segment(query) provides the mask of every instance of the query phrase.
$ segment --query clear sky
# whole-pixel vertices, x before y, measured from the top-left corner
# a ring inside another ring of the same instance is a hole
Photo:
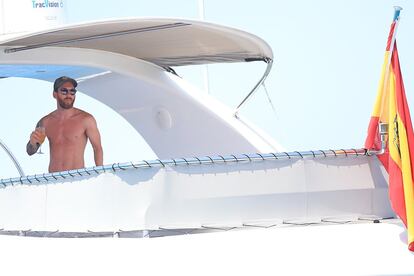
[[[414,26],[414,1],[367,0],[363,1],[352,0],[342,1],[315,0],[311,1],[301,0],[280,1],[276,0],[236,1],[204,0],[206,21],[231,26],[256,34],[268,42],[273,50],[275,59],[272,71],[266,81],[266,86],[275,108],[275,113],[269,103],[264,90],[260,89],[241,111],[241,115],[260,127],[290,151],[323,149],[358,148],[363,146],[367,127],[374,102],[388,33],[393,14],[393,5],[403,6],[397,38],[402,70],[409,105],[414,109],[414,40],[412,35]],[[2,123],[0,137],[11,149],[21,162],[27,174],[47,171],[48,154],[27,158],[24,150],[29,134],[40,117],[56,108],[49,84],[38,81],[12,80],[0,80],[1,97],[0,108]],[[175,17],[195,19],[199,18],[199,0],[162,1],[158,0],[147,1],[127,0],[120,1],[67,0],[67,23],[119,17]],[[139,138],[126,123],[113,124],[108,118],[109,110],[86,97],[78,96],[77,105],[93,114],[97,119],[104,139],[105,163],[119,162],[154,158],[150,151],[137,149],[132,142]],[[254,85],[265,69],[265,64],[254,64],[236,65],[209,65],[210,94],[234,108]],[[204,90],[201,67],[176,70],[195,85]],[[16,176],[16,172],[3,152],[0,152],[0,168],[7,177]],[[122,147],[112,147],[117,143],[119,136],[132,138]],[[92,159],[88,158],[87,165],[92,165]]]

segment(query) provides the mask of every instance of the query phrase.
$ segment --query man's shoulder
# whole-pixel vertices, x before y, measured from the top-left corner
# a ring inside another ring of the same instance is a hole
[[[39,120],[39,123],[42,123],[40,122],[44,123],[54,117],[55,117],[55,115],[56,111],[53,111],[43,117]]]
[[[75,115],[78,116],[82,117],[82,119],[93,118],[93,115],[81,109],[77,108],[75,108],[76,112]]]
[[[81,121],[86,122],[95,122],[95,119],[93,115],[83,110],[76,108],[77,115],[75,115],[81,119]]]

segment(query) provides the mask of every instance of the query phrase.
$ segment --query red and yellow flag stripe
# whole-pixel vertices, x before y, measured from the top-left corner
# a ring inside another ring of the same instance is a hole
[[[395,28],[399,16],[396,16],[390,30],[377,96],[368,131],[368,134],[365,145],[367,149],[380,149],[381,144],[378,133],[378,123],[387,123],[389,131],[387,147],[384,154],[378,156],[389,174],[389,189],[391,204],[394,210],[404,223],[407,228],[408,236],[408,245],[410,250],[414,252],[414,183],[413,179],[414,173],[414,135],[399,63],[398,53],[394,37]]]
[[[390,92],[390,102],[393,102],[394,109],[390,114],[390,119],[393,117],[391,113],[395,112],[393,128],[390,128],[389,141],[393,144],[389,146],[390,158],[396,166],[389,164],[389,172],[395,170],[396,174],[402,174],[394,179],[390,178],[390,198],[396,212],[404,222],[408,231],[408,242],[410,250],[414,251],[414,183],[413,179],[414,173],[414,136],[410,114],[404,89],[396,45],[395,44],[391,61],[390,88],[392,89]]]

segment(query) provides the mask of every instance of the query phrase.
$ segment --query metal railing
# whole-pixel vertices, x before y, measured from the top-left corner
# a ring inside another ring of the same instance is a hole
[[[162,160],[158,159],[149,161],[145,160],[136,162],[116,163],[108,165],[91,167],[73,170],[49,173],[38,174],[5,179],[0,179],[0,188],[10,186],[21,184],[32,184],[52,182],[73,178],[95,175],[108,172],[112,172],[136,169],[141,169],[157,167],[176,166],[186,166],[216,164],[228,164],[242,162],[254,162],[299,159],[328,158],[351,157],[367,156],[367,149],[340,149],[338,150],[295,151],[293,152],[262,153],[227,155],[207,156],[201,157],[181,158]]]
[[[16,158],[11,151],[5,144],[1,139],[0,142],[0,148],[1,146],[10,158],[14,164],[19,173],[21,177],[24,177],[25,175],[23,170]]]

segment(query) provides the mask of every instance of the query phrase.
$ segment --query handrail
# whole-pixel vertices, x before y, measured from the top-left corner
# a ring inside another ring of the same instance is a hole
[[[0,139],[0,145],[8,155],[14,164],[19,173],[21,177],[23,177],[25,176],[24,172],[16,158],[12,153],[10,149],[6,146],[4,142]]]
[[[257,91],[260,85],[264,82],[271,70],[273,64],[273,60],[269,58],[265,58],[261,59],[257,59],[245,60],[248,61],[256,61],[261,60],[267,63],[267,66],[265,71],[262,77],[261,78],[249,93],[241,102],[236,108],[234,112],[234,116],[237,117],[238,112],[242,105]]]
[[[154,168],[159,168],[169,166],[189,166],[219,164],[230,164],[240,162],[254,162],[286,160],[304,159],[327,158],[353,157],[367,156],[367,149],[340,149],[338,150],[327,150],[303,151],[268,153],[261,153],[211,156],[184,158],[180,158],[164,160],[156,159],[156,160],[122,163],[115,163],[108,165],[91,167],[66,171],[31,175],[5,179],[0,179],[0,184],[4,187],[16,184],[33,184],[53,182],[70,178],[75,178],[85,176],[98,175],[102,173],[137,169]]]
[[[51,41],[53,42],[47,42],[35,44],[30,45],[7,48],[4,51],[6,54],[45,47],[64,45],[70,43],[87,41],[104,38],[124,35],[134,33],[139,33],[151,31],[161,30],[192,25],[188,23],[176,22],[178,23],[161,24],[163,25],[145,27],[132,29],[128,30],[111,32],[107,33],[81,37],[77,38],[61,40]]]

